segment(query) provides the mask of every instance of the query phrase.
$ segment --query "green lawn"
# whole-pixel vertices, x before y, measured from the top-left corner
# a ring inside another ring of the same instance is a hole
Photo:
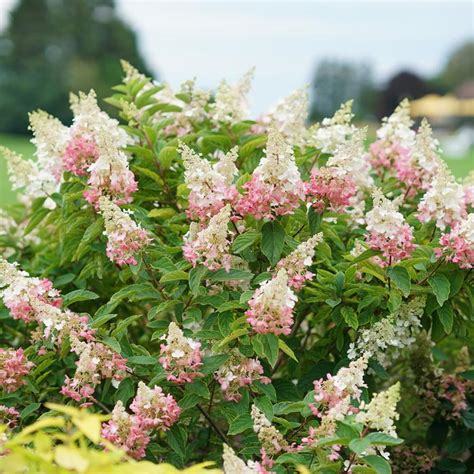
[[[27,137],[19,135],[0,135],[0,144],[28,157],[32,156],[34,148]],[[452,159],[445,157],[446,161],[456,177],[460,177],[461,178],[467,175],[470,171],[474,169],[474,148],[463,159]],[[15,194],[11,190],[10,184],[7,177],[5,160],[0,158],[0,206],[11,203],[15,201]]]

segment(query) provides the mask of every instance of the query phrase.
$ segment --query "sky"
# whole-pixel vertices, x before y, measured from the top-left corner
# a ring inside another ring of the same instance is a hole
[[[373,67],[376,79],[381,83],[402,69],[409,69],[427,76],[436,74],[443,66],[449,53],[465,40],[474,38],[474,1],[345,1],[238,1],[205,1],[116,0],[118,12],[137,32],[140,48],[152,70],[156,71],[162,79],[174,86],[189,78],[196,77],[198,84],[204,87],[215,88],[221,79],[236,80],[252,66],[256,66],[256,73],[250,97],[253,113],[262,113],[280,98],[311,81],[317,62],[324,58],[370,62]],[[0,29],[4,26],[15,0],[0,0]]]

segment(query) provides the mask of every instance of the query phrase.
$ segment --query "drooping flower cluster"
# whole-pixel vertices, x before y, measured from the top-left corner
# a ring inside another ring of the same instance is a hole
[[[305,125],[308,107],[308,93],[307,86],[296,90],[287,97],[279,101],[269,113],[258,120],[257,125],[253,127],[253,131],[260,133],[264,133],[273,128],[279,131],[289,143],[300,146],[304,144],[307,131]]]
[[[23,349],[6,349],[0,348],[0,385],[5,392],[9,393],[17,390],[26,383],[25,377],[35,365],[28,360],[24,354]]]
[[[375,394],[367,405],[363,400],[359,407],[360,411],[356,414],[356,421],[363,424],[368,428],[383,432],[391,436],[396,437],[395,421],[399,419],[399,415],[396,410],[397,403],[400,399],[400,383],[398,382],[391,386],[388,390]]]
[[[229,252],[230,244],[228,227],[230,219],[231,206],[227,205],[219,211],[219,213],[212,217],[207,226],[200,231],[197,223],[191,223],[190,229],[184,238],[183,254],[185,259],[192,263],[194,268],[199,262],[211,270],[223,268],[228,272],[231,267],[231,256]]]
[[[73,335],[87,341],[94,339],[94,330],[89,327],[88,317],[79,315],[69,310],[64,311],[60,308],[62,301],[57,290],[53,289],[50,280],[29,277],[28,273],[20,270],[0,257],[0,296],[14,319],[21,319],[27,323],[34,322],[38,324],[38,329],[31,335],[34,341],[47,340],[58,345],[68,336]]]
[[[377,141],[370,145],[369,150],[369,159],[373,167],[378,174],[382,174],[387,170],[391,171],[394,170],[395,164],[400,161],[410,161],[410,155],[415,139],[415,133],[412,129],[413,122],[410,117],[410,102],[406,99],[400,103],[391,116],[383,119],[383,124],[377,131]]]
[[[249,109],[247,95],[250,90],[255,68],[251,68],[236,84],[230,84],[224,79],[220,84],[215,94],[215,101],[211,106],[212,119],[217,122],[221,122],[232,125],[243,120],[247,117]]]
[[[134,265],[137,263],[136,256],[140,251],[150,243],[150,237],[146,231],[130,217],[131,213],[123,210],[106,197],[102,196],[99,201],[100,212],[104,218],[105,229],[104,233],[107,237],[107,246],[106,253],[110,260],[120,265],[125,265],[129,264]]]
[[[456,182],[455,179],[443,162],[432,181],[431,186],[422,198],[418,206],[418,219],[423,223],[435,221],[436,226],[443,231],[447,226],[453,226],[458,222],[466,215],[466,211],[464,199],[464,191],[462,185]]]
[[[189,200],[189,208],[186,212],[190,218],[208,219],[220,211],[225,204],[234,202],[238,195],[237,191],[233,183],[234,176],[238,173],[235,163],[238,156],[238,148],[234,147],[227,154],[219,153],[218,160],[214,165],[196,153],[186,145],[181,144],[180,149],[185,169],[184,175],[186,184],[190,191]]]
[[[306,241],[301,243],[292,253],[278,262],[276,268],[279,269],[283,268],[286,270],[288,277],[288,285],[296,291],[301,289],[306,281],[313,278],[314,274],[307,270],[308,267],[312,265],[315,254],[315,248],[323,239],[322,233],[316,234]]]
[[[256,333],[272,333],[276,335],[290,335],[293,322],[293,309],[297,300],[296,296],[289,284],[287,271],[282,267],[275,277],[262,283],[248,303],[250,307],[245,313],[248,322]]]
[[[95,387],[105,379],[111,379],[115,385],[125,378],[130,369],[126,365],[127,360],[107,346],[102,343],[95,341],[87,342],[81,341],[75,337],[71,337],[71,351],[77,354],[79,358],[76,362],[76,371],[72,379],[66,375],[64,384],[61,390],[62,394],[78,402],[83,399],[87,400],[91,398],[95,391]]]
[[[343,211],[345,207],[350,206],[350,201],[356,193],[356,185],[353,179],[344,169],[337,167],[324,167],[312,170],[310,181],[305,186],[306,195],[308,201],[318,213],[322,213],[327,209],[337,212]]]
[[[308,144],[321,150],[322,153],[334,153],[339,146],[345,143],[356,132],[356,127],[350,123],[354,115],[352,111],[353,100],[349,100],[341,105],[332,118],[324,118],[322,122],[311,127],[308,132]]]
[[[391,201],[386,198],[378,188],[373,193],[373,209],[367,213],[366,220],[368,233],[366,240],[371,249],[382,251],[382,256],[379,260],[380,266],[390,265],[408,257],[412,253],[414,249],[412,229],[405,221],[404,217],[398,210],[398,205],[396,201]]]
[[[471,213],[465,218],[456,223],[453,227],[450,232],[441,234],[440,241],[441,248],[434,249],[439,258],[442,254],[447,260],[459,265],[460,268],[471,269],[474,267],[474,213]]]
[[[251,180],[243,185],[245,193],[239,201],[236,207],[237,212],[243,216],[251,215],[257,219],[272,219],[276,216],[292,213],[299,205],[300,200],[304,198],[304,186],[298,169],[296,165],[292,147],[277,130],[272,129],[269,133],[265,154],[254,171]]]
[[[356,342],[350,344],[348,352],[348,358],[354,359],[362,355],[368,358],[373,358],[378,361],[381,365],[386,366],[400,354],[400,350],[411,346],[415,341],[421,327],[421,318],[423,315],[426,302],[426,297],[415,297],[407,303],[403,302],[398,309],[385,318],[378,321],[369,328],[360,330]]]
[[[238,389],[250,385],[255,381],[267,384],[271,382],[269,378],[262,375],[264,371],[262,366],[259,360],[248,358],[242,355],[237,351],[233,351],[225,364],[218,369],[214,376],[222,389],[225,399],[229,401],[239,401],[242,396]]]
[[[183,331],[173,322],[171,322],[168,329],[168,333],[161,338],[166,342],[161,344],[159,361],[167,373],[167,379],[178,384],[182,384],[190,382],[195,378],[200,376],[199,369],[202,365],[201,343],[190,338],[184,336]]]
[[[6,286],[0,293],[5,305],[9,310],[14,319],[20,319],[26,322],[31,322],[36,320],[39,312],[38,301],[58,308],[62,305],[62,300],[57,290],[53,289],[52,284],[48,279],[30,278],[27,273],[16,269],[13,265],[8,264],[5,260],[0,260],[0,287]]]

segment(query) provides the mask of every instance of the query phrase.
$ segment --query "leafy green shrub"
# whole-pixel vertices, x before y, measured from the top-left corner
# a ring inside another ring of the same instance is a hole
[[[474,215],[472,182],[457,183],[440,159],[438,145],[426,120],[414,131],[407,101],[385,120],[368,152],[364,148],[365,132],[351,124],[351,103],[344,104],[334,117],[308,129],[306,125],[307,91],[298,90],[257,121],[247,120],[246,94],[250,86],[250,73],[236,84],[222,83],[213,95],[186,81],[177,93],[147,78],[124,62],[125,78],[108,102],[119,109],[122,126],[99,109],[94,92],[71,97],[74,120],[70,128],[40,110],[29,116],[37,152],[33,162],[4,149],[14,187],[22,190],[21,203],[2,215],[0,275],[2,310],[0,378],[3,388],[0,411],[6,430],[4,462],[41,463],[33,469],[75,468],[104,461],[112,472],[143,469],[129,458],[169,463],[179,468],[205,460],[222,464],[226,473],[344,472],[365,473],[414,472],[468,472],[473,467],[473,375],[469,353],[473,316]],[[69,436],[54,431],[59,447],[32,432],[56,419]],[[100,441],[97,415],[80,415],[71,407],[78,404],[111,417],[103,421]],[[49,406],[73,418],[67,420],[46,416],[44,402],[69,403],[68,407]],[[64,465],[51,453],[73,448]],[[40,417],[40,425],[15,433]],[[49,455],[37,457],[46,444]],[[126,452],[128,464],[119,464]]]

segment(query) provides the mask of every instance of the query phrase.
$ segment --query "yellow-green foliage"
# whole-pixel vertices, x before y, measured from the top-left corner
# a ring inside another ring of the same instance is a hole
[[[109,417],[95,414],[68,406],[46,404],[51,411],[15,435],[7,438],[5,426],[0,427],[1,436],[4,440],[2,447],[6,454],[0,457],[0,474],[26,473],[31,474],[65,474],[70,473],[93,474],[199,474],[220,474],[221,470],[209,468],[213,463],[202,463],[181,471],[169,464],[156,464],[146,461],[135,461],[100,436],[101,422]]]

